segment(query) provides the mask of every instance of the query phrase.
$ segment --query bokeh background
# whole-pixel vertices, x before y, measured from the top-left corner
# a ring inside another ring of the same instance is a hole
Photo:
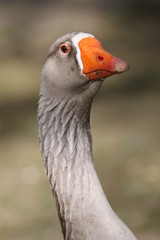
[[[62,240],[61,230],[54,201],[51,194],[39,151],[37,119],[37,107],[39,91],[41,69],[48,49],[52,42],[65,33],[76,31],[83,31],[91,33],[100,39],[105,49],[128,62],[132,69],[127,73],[109,78],[105,81],[93,104],[91,120],[91,125],[93,136],[93,151],[95,166],[104,189],[113,208],[141,240],[158,240],[160,236],[160,78],[160,2],[155,0],[82,0],[78,1],[70,0],[51,1],[47,0],[31,1],[6,1],[0,1],[0,240],[49,240],[53,239]]]

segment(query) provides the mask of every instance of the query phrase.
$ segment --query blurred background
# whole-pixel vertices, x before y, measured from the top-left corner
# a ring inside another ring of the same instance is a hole
[[[31,1],[6,1],[0,1],[0,240],[49,240],[53,239],[62,240],[61,230],[54,201],[51,194],[41,158],[38,144],[37,105],[39,96],[40,76],[44,60],[49,47],[58,37],[72,31],[85,31],[93,34],[101,41],[105,49],[114,55],[121,58],[130,64],[131,68],[127,73],[109,78],[104,83],[93,104],[91,120],[91,125],[93,136],[93,153],[95,165],[97,171],[105,192],[114,210],[133,231],[140,240],[158,240],[160,235],[160,80],[159,76],[160,52],[160,2],[156,0],[82,0],[78,1],[70,0],[51,1],[47,0]]]

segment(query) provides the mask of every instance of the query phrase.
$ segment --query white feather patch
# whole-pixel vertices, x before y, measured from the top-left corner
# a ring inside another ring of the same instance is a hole
[[[80,70],[82,75],[84,75],[83,72],[83,64],[81,58],[81,53],[78,43],[79,45],[79,43],[82,39],[91,37],[94,38],[94,36],[92,34],[81,32],[77,33],[72,39],[72,41],[74,45],[76,48],[77,52],[76,56]]]

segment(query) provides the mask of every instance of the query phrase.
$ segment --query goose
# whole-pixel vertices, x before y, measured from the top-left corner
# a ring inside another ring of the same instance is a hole
[[[55,199],[64,239],[69,240],[136,240],[136,238],[126,225],[120,219],[112,209],[102,188],[94,167],[92,156],[92,140],[90,128],[90,112],[93,99],[103,83],[104,79],[114,74],[125,72],[129,69],[129,65],[104,50],[99,40],[89,33],[79,32],[72,32],[61,37],[52,44],[48,52],[42,71],[42,76],[40,90],[40,97],[38,107],[39,139],[41,152],[46,172],[53,195]]]

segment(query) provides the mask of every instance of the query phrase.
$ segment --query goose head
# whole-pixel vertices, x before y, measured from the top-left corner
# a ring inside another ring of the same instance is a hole
[[[45,63],[43,68],[42,75],[41,93],[44,94],[54,96],[72,94],[76,92],[82,92],[86,88],[91,88],[91,86],[96,85],[96,89],[98,89],[104,79],[115,74],[124,72],[129,69],[129,65],[123,61],[104,50],[99,40],[98,40],[92,35],[88,33],[79,32],[77,33],[73,32],[65,35],[52,44],[47,55]]]

